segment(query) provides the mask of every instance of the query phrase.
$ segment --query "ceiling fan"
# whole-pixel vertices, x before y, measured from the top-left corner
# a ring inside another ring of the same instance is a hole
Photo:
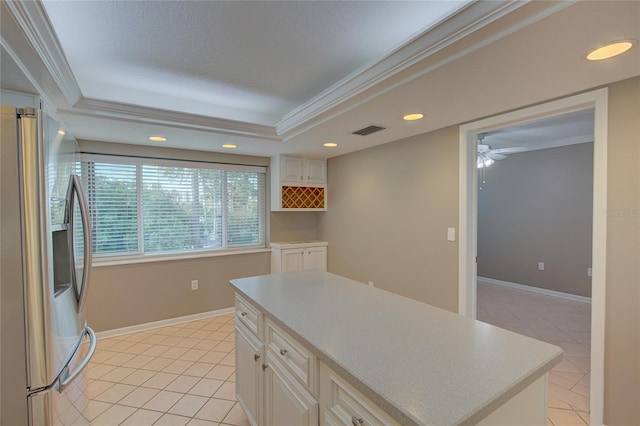
[[[501,160],[507,158],[506,155],[526,151],[529,149],[525,147],[515,147],[496,149],[492,149],[490,145],[484,143],[484,138],[486,137],[486,133],[478,134],[478,141],[477,150],[478,148],[477,166],[479,169],[491,166],[496,160]]]

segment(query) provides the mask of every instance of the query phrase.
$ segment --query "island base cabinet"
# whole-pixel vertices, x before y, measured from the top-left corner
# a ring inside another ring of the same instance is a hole
[[[318,403],[314,397],[306,390],[281,367],[275,361],[270,361],[268,365],[265,369],[265,420],[264,424],[267,426],[318,426]]]
[[[399,424],[377,406],[324,364],[320,362],[320,425],[347,425],[351,426],[370,425],[397,425]]]
[[[236,362],[236,396],[238,401],[242,407],[250,422],[254,426],[262,424],[260,420],[261,415],[262,385],[262,375],[263,346],[259,340],[248,331],[244,325],[236,320],[235,332],[236,338],[236,349],[235,354]]]

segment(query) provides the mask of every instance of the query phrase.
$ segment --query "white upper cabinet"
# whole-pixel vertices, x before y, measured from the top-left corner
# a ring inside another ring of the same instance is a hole
[[[283,182],[297,182],[302,183],[305,174],[304,167],[304,159],[301,157],[281,156],[280,161],[280,180]]]
[[[326,184],[327,179],[326,172],[326,160],[322,159],[304,159],[304,169],[306,178],[306,182],[312,184]]]
[[[280,172],[280,179],[281,183],[304,185],[326,185],[326,159],[307,158],[294,156],[283,155],[276,161],[272,162],[272,165],[279,166]]]
[[[326,202],[327,198],[327,163],[325,159],[310,158],[288,155],[279,155],[271,158],[271,211],[323,211],[327,209]]]

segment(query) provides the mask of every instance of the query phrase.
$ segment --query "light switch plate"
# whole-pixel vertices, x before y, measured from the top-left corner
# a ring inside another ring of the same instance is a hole
[[[454,242],[456,239],[455,233],[456,229],[454,228],[448,228],[447,238],[449,242],[450,241]]]

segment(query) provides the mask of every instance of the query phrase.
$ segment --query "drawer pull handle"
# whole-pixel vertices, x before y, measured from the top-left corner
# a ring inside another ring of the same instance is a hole
[[[241,312],[241,316],[243,316],[243,317],[247,315],[247,313],[245,312]]]
[[[268,365],[266,364],[262,364],[262,367],[263,371],[267,369],[268,367]]]
[[[256,362],[260,359],[261,355],[259,354],[254,354],[254,359]]]
[[[279,353],[281,354],[279,355],[285,356],[287,354],[287,350],[285,349],[280,349]]]
[[[364,422],[363,418],[356,418],[354,415],[351,420],[352,421],[352,425],[357,426],[363,425],[364,423]]]

